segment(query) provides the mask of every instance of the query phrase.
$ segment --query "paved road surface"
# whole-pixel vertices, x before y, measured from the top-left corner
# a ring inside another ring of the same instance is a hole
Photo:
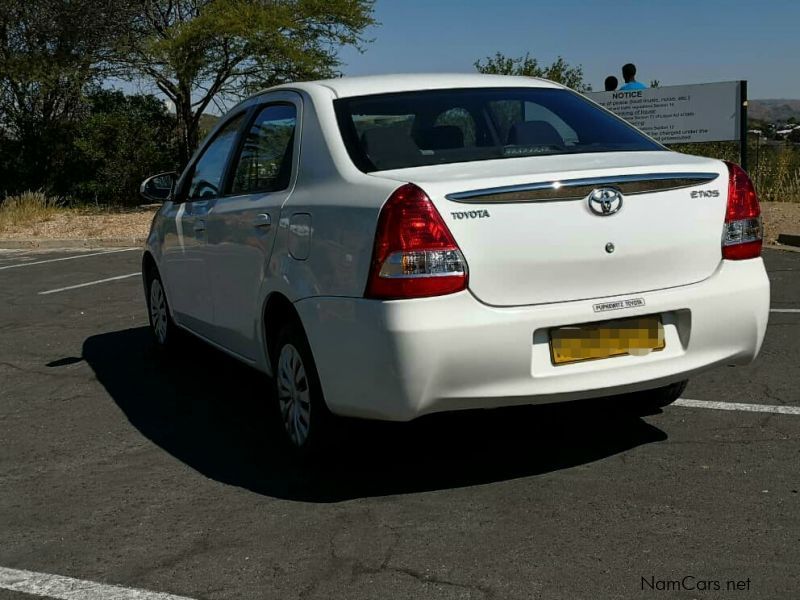
[[[601,402],[436,416],[405,425],[351,425],[345,447],[322,467],[309,472],[292,463],[276,443],[267,379],[215,351],[193,342],[176,355],[161,356],[149,342],[139,276],[138,251],[107,253],[0,252],[0,598],[27,599],[36,590],[48,597],[146,599],[144,589],[198,599],[435,598],[552,599],[710,598],[797,599],[800,591],[800,415],[677,407],[643,418],[627,415]],[[773,312],[762,356],[751,367],[723,368],[691,381],[686,399],[800,408],[800,312]],[[765,251],[776,310],[800,310],[800,254]],[[664,592],[657,589],[686,576],[722,583],[722,591]],[[131,588],[116,595],[96,585],[70,597],[63,586],[90,586],[86,581]],[[728,579],[750,589],[725,592]],[[51,574],[82,580],[53,580]]]

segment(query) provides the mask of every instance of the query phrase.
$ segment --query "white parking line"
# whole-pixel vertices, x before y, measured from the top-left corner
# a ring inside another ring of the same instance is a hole
[[[0,588],[22,593],[57,599],[70,600],[193,600],[187,597],[104,584],[62,576],[0,567]]]
[[[800,415],[800,407],[796,406],[790,406],[768,405],[727,402],[706,401],[681,398],[673,402],[673,406],[680,406],[684,407],[734,411],[757,412],[780,414]]]
[[[800,309],[770,309],[770,312],[779,313],[800,313]]]
[[[73,256],[50,259],[39,261],[9,265],[0,267],[0,270],[12,269],[49,263],[56,262],[102,255],[123,252],[128,252],[137,250],[141,251],[141,248],[127,248],[123,249],[119,249],[78,255]]]
[[[117,276],[99,280],[83,283],[56,289],[39,292],[38,295],[46,295],[81,288],[118,280],[124,279],[141,275],[141,271],[129,274]]]

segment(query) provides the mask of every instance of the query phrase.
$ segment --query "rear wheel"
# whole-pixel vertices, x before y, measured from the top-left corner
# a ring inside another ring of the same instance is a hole
[[[623,396],[623,402],[632,410],[644,414],[655,412],[662,408],[671,404],[681,396],[688,384],[688,380],[684,380],[669,385],[649,390],[634,393]]]
[[[293,322],[285,325],[278,334],[273,354],[273,366],[275,389],[282,429],[288,444],[298,455],[306,457],[315,454],[329,442],[333,426],[334,417],[326,406],[312,353],[306,337],[299,324]]]

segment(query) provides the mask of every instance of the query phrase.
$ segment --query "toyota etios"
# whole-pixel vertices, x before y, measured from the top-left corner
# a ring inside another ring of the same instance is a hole
[[[747,364],[758,354],[768,321],[769,285],[761,257],[762,232],[758,200],[746,173],[734,164],[672,152],[583,96],[552,82],[530,78],[439,74],[349,78],[284,85],[256,94],[223,117],[177,181],[167,173],[142,184],[145,196],[167,198],[153,223],[144,254],[143,269],[150,320],[157,344],[169,344],[180,327],[273,377],[286,436],[303,453],[314,448],[326,437],[335,415],[404,421],[432,412],[560,401],[631,393],[644,405],[664,406],[677,398],[691,375],[718,365]]]

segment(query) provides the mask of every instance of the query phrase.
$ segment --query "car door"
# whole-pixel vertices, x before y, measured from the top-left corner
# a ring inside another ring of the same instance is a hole
[[[299,120],[301,104],[299,95],[292,92],[270,94],[270,102],[254,109],[244,132],[231,167],[226,194],[217,201],[208,219],[208,251],[214,306],[214,341],[242,357],[254,360],[257,354],[261,310],[259,294],[264,280],[278,228],[281,208],[289,196],[293,184],[296,159],[299,148]]]
[[[207,223],[208,217],[220,195],[226,172],[247,114],[243,112],[231,117],[219,129],[184,175],[174,200],[165,214],[166,227],[160,268],[175,320],[181,325],[207,338],[213,329],[213,301],[211,283],[207,267]]]

